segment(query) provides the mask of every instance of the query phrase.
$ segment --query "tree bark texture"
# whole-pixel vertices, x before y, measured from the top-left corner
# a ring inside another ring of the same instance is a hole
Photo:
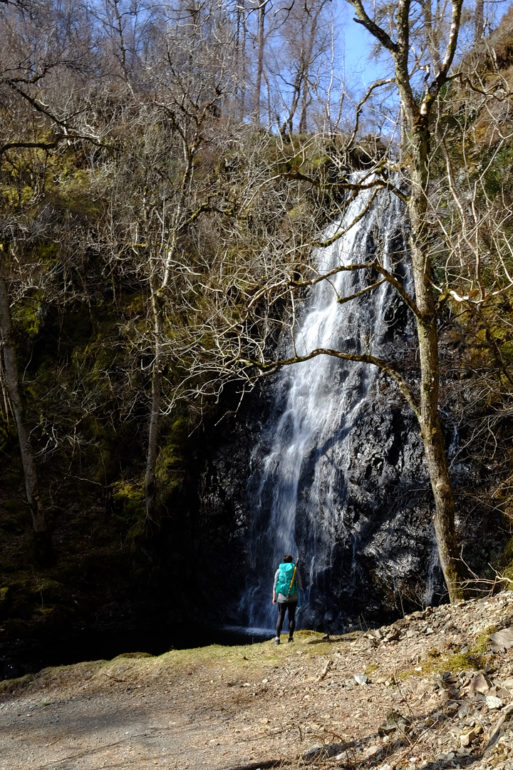
[[[257,66],[256,75],[254,113],[254,119],[257,124],[260,124],[261,114],[261,97],[264,63],[265,33],[265,19],[267,0],[263,0],[258,11],[258,29],[257,52]]]
[[[46,561],[49,553],[49,538],[45,516],[40,503],[38,477],[34,456],[26,423],[23,399],[19,378],[16,350],[13,334],[10,313],[8,292],[5,279],[0,275],[0,347],[2,367],[6,388],[16,425],[20,455],[22,465],[26,498],[30,509],[34,538],[35,556],[38,561]]]
[[[153,320],[154,348],[154,357],[152,366],[151,389],[151,400],[149,421],[146,466],[144,486],[146,511],[146,518],[148,523],[157,524],[156,518],[157,514],[156,497],[156,467],[159,449],[162,402],[162,356],[161,352],[163,335],[161,312],[155,290],[152,287],[151,305]]]
[[[449,473],[445,440],[439,416],[439,361],[437,315],[431,280],[431,261],[429,255],[427,212],[427,150],[429,143],[429,129],[418,125],[412,136],[412,150],[415,160],[409,209],[411,226],[410,246],[416,299],[419,314],[416,319],[420,373],[420,398],[418,416],[425,455],[435,506],[433,520],[440,562],[451,602],[462,598],[460,561],[458,552],[455,525],[455,501]]]

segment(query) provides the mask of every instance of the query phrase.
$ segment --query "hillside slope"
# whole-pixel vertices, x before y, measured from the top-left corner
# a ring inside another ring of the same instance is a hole
[[[292,644],[261,643],[249,646],[203,648],[171,651],[157,658],[140,654],[46,670],[22,680],[5,680],[0,686],[0,768],[4,770],[128,768],[172,768],[176,770],[287,767],[433,770],[452,767],[507,770],[513,766],[513,735],[508,718],[513,711],[513,646],[513,633],[493,634],[513,625],[513,593],[507,592],[488,598],[417,612],[383,628],[324,640],[320,635],[301,630]]]

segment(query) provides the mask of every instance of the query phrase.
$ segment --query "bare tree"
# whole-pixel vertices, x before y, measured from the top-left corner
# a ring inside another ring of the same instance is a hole
[[[0,146],[0,163],[15,165],[10,155],[22,151],[51,151],[63,140],[65,124],[61,117],[57,117],[39,96],[38,90],[57,62],[46,8],[35,8],[32,3],[12,3],[1,10],[3,44],[0,59],[0,85],[5,113],[3,142]],[[17,351],[11,318],[11,300],[9,290],[11,280],[12,248],[15,244],[19,221],[12,213],[21,207],[23,196],[20,190],[12,205],[4,200],[2,215],[2,246],[0,272],[0,317],[1,375],[15,420],[27,501],[31,512],[36,561],[46,562],[50,557],[50,540],[44,509],[41,503],[35,454],[30,437],[31,431],[27,421],[23,391],[18,368]],[[52,127],[56,131],[52,137]]]
[[[327,0],[305,0],[305,2],[296,2],[289,6],[281,9],[280,15],[285,17],[280,26],[279,52],[277,58],[279,69],[278,76],[290,91],[286,116],[281,129],[283,133],[291,133],[296,114],[299,110],[298,133],[305,133],[308,127],[307,114],[313,100],[315,87],[321,75],[322,69],[326,67],[325,57],[329,50],[329,28],[326,13]]]
[[[46,520],[40,500],[38,477],[33,450],[30,439],[30,432],[27,424],[17,362],[17,355],[10,315],[9,298],[5,276],[0,273],[0,377],[5,385],[16,424],[20,454],[25,484],[25,492],[31,515],[34,535],[36,560],[45,563],[50,555],[50,543]]]
[[[172,9],[173,25],[166,25],[154,39],[151,54],[145,64],[145,86],[141,92],[134,91],[126,112],[121,152],[122,163],[110,163],[106,177],[109,192],[109,208],[104,237],[112,251],[112,266],[132,275],[148,296],[148,317],[138,343],[146,361],[151,383],[148,410],[148,427],[144,485],[147,522],[159,524],[157,468],[165,403],[165,389],[172,357],[170,341],[176,333],[170,326],[170,318],[179,318],[183,311],[177,296],[181,288],[179,265],[188,264],[187,269],[194,272],[190,240],[201,219],[217,209],[222,213],[228,205],[205,169],[219,157],[217,123],[222,119],[226,131],[229,118],[221,118],[235,90],[234,62],[236,56],[229,19],[213,4],[203,3],[192,8]],[[124,255],[121,266],[119,258],[120,249]]]
[[[407,178],[410,189],[406,196],[388,176],[380,173],[361,182],[352,181],[346,176],[343,159],[354,145],[357,129],[348,138],[339,165],[341,178],[332,184],[357,196],[359,189],[387,187],[403,198],[408,210],[410,225],[410,250],[415,296],[410,297],[397,279],[376,258],[363,265],[344,266],[337,269],[364,270],[376,271],[394,286],[413,314],[416,322],[420,383],[417,395],[394,365],[368,354],[355,355],[341,351],[317,350],[290,359],[266,363],[267,351],[264,343],[248,343],[255,355],[251,362],[262,370],[271,369],[318,355],[333,355],[346,360],[360,360],[381,367],[394,379],[416,414],[419,423],[435,505],[434,524],[441,565],[451,601],[461,597],[460,563],[455,528],[455,502],[448,466],[444,436],[439,416],[439,378],[438,323],[436,293],[432,283],[433,253],[433,228],[429,213],[430,176],[429,171],[430,146],[434,133],[435,108],[448,81],[456,52],[461,19],[462,0],[456,0],[450,5],[451,13],[450,32],[441,55],[439,72],[427,74],[423,92],[419,99],[417,87],[422,60],[412,59],[413,29],[418,20],[416,7],[407,0],[403,0],[396,10],[392,24],[385,26],[386,14],[377,20],[370,15],[362,0],[353,0],[352,4],[360,21],[392,57],[395,70],[395,83],[406,127]],[[253,295],[247,299],[247,307],[256,311],[251,322],[249,317],[225,331],[224,338],[230,342],[223,361],[226,367],[231,355],[232,365],[243,360],[241,339],[247,340],[257,328],[264,333],[276,298],[291,292],[294,286],[306,286],[310,281],[325,280],[330,276],[320,276],[307,280],[294,280],[293,275],[298,265],[292,259],[283,272],[270,268],[260,288],[255,287]],[[285,176],[317,188],[330,187],[326,180],[293,167]],[[380,159],[368,155],[369,164],[375,163],[376,170],[382,168],[386,158],[382,155]],[[375,285],[371,283],[366,291],[371,291]],[[304,147],[300,157],[306,157]],[[438,22],[445,25],[444,17]]]
[[[266,25],[266,15],[272,0],[259,0],[256,7],[257,17],[257,55],[255,84],[254,107],[254,120],[259,125],[261,118],[261,111],[262,91],[264,78],[265,54],[267,38]]]

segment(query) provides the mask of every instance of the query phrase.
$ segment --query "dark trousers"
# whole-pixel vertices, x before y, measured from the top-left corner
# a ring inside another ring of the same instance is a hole
[[[297,605],[297,601],[292,601],[278,602],[278,615],[276,629],[276,637],[280,636],[287,610],[288,610],[288,619],[289,637],[292,637],[295,629],[295,616]]]

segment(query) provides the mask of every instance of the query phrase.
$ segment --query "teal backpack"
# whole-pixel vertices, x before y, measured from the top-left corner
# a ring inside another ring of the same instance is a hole
[[[276,594],[280,593],[286,596],[293,594],[297,594],[297,584],[294,572],[296,568],[293,562],[285,562],[279,564],[279,572],[276,587]]]

